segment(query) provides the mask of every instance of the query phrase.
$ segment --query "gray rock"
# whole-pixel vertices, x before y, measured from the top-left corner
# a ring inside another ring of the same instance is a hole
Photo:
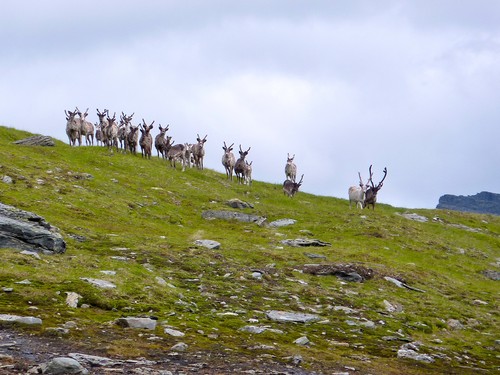
[[[425,217],[417,214],[415,213],[402,213],[404,214],[396,213],[399,215],[403,217],[414,221],[423,222],[427,222],[428,220],[429,219]]]
[[[73,359],[79,362],[84,362],[88,364],[93,367],[112,366],[120,365],[124,363],[124,361],[118,360],[114,360],[109,358],[79,353],[69,353],[68,356]]]
[[[317,321],[321,319],[319,315],[313,314],[300,313],[272,310],[266,312],[266,315],[270,320],[282,322],[291,322],[308,323]]]
[[[81,297],[82,299],[82,296],[74,292],[66,292],[67,296],[66,299],[66,303],[69,307],[76,308],[78,307],[78,302]]]
[[[80,279],[89,283],[100,288],[107,289],[111,289],[116,288],[116,285],[108,281],[98,279],[81,277]]]
[[[198,246],[202,246],[209,249],[219,249],[221,245],[219,242],[212,240],[197,240],[193,243]]]
[[[241,201],[240,199],[234,198],[235,199],[231,199],[225,203],[227,204],[227,205],[233,208],[242,209],[249,208],[253,208],[255,207],[251,204],[247,202]]]
[[[306,336],[302,336],[294,341],[295,344],[302,346],[308,345],[310,342],[310,341]]]
[[[182,332],[174,329],[169,328],[165,328],[163,332],[171,336],[176,337],[182,337],[186,335]]]
[[[397,353],[397,357],[399,358],[403,358],[410,359],[423,362],[430,363],[434,362],[434,360],[430,355],[424,354],[420,354],[414,350],[410,349],[399,349]]]
[[[184,343],[180,342],[171,347],[171,350],[174,351],[186,351],[188,349],[188,345]]]
[[[30,325],[39,325],[43,324],[41,319],[29,316],[21,316],[6,314],[0,314],[0,321],[7,322],[18,323]]]
[[[331,243],[325,242],[315,239],[299,239],[301,238],[293,240],[289,239],[283,240],[281,242],[282,244],[294,247],[308,247],[313,246],[320,247],[331,246]]]
[[[24,139],[13,142],[15,144],[21,145],[36,146],[47,146],[51,147],[55,146],[55,142],[54,141],[51,137],[47,136],[40,135],[36,135]]]
[[[449,319],[447,322],[447,326],[452,330],[460,330],[464,329],[464,326],[459,320],[455,319]]]
[[[245,332],[247,332],[255,334],[259,334],[265,331],[266,331],[266,327],[260,326],[245,326],[241,328],[238,330]]]
[[[255,223],[259,225],[263,225],[267,219],[260,216],[231,211],[207,210],[202,213],[202,218],[209,220],[217,219],[226,220],[234,220],[242,222],[251,223]]]
[[[2,177],[2,181],[7,184],[11,184],[13,183],[13,179],[10,176],[6,175]]]
[[[315,259],[326,259],[326,256],[324,255],[317,254],[305,252],[304,255],[308,257],[308,258]]]
[[[269,223],[269,226],[272,227],[282,227],[292,225],[296,223],[296,220],[292,219],[280,219]]]
[[[89,373],[79,362],[72,358],[66,357],[56,357],[41,366],[41,374],[57,375],[78,374],[84,375]]]
[[[48,224],[43,218],[33,213],[17,209],[17,208],[0,203],[0,248],[13,248],[21,250],[36,251],[40,251],[50,253],[64,253],[66,249],[66,244],[61,235],[57,233],[57,229]]]
[[[116,324],[122,327],[128,328],[147,329],[153,330],[156,328],[157,320],[156,320],[149,318],[131,317],[127,317],[125,318],[120,318],[116,320]]]
[[[500,273],[499,271],[491,270],[486,270],[482,272],[484,276],[492,280],[496,281],[500,280]]]

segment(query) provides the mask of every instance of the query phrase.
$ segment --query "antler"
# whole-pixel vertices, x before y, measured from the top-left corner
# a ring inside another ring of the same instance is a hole
[[[366,184],[371,183],[373,189],[374,187],[373,181],[372,179],[373,175],[372,170],[372,165],[370,165],[369,170],[369,178],[367,182],[368,183]]]
[[[301,184],[303,180],[304,174],[302,174],[300,181],[299,180],[298,185],[300,185]]]
[[[385,179],[387,175],[387,169],[385,166],[383,172],[384,173],[384,177],[383,178],[379,183],[377,186],[377,188],[381,188],[383,184],[383,182]]]
[[[359,183],[360,187],[363,187],[363,183],[362,178],[360,172],[358,172],[359,179],[360,181],[360,185]]]

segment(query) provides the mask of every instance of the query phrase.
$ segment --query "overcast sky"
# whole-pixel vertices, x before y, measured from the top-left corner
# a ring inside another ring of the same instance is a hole
[[[434,208],[442,194],[471,195],[485,190],[500,193],[500,0],[400,0],[355,1],[233,0],[103,0],[68,1],[64,0],[2,0],[0,15],[0,124],[54,137],[67,142],[64,110],[90,108],[89,121],[97,121],[96,108],[134,115],[133,124],[156,121],[153,135],[158,134],[158,124],[170,125],[169,133],[178,143],[195,141],[197,134],[207,137],[205,167],[223,172],[221,161],[223,142],[251,150],[246,160],[253,161],[253,179],[282,184],[287,153],[294,154],[299,176],[305,174],[301,191],[346,199],[349,186],[358,184],[358,170],[366,180],[371,163],[376,184],[381,178],[385,166],[389,172],[377,201],[406,208]]]

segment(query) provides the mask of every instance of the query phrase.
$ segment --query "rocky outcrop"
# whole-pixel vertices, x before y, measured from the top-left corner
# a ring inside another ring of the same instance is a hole
[[[37,135],[13,142],[15,144],[25,145],[32,146],[48,146],[52,147],[56,145],[55,144],[54,140],[50,137],[49,136]]]
[[[46,222],[44,218],[33,213],[25,211],[0,203],[0,248],[13,248],[21,250],[36,251],[49,254],[60,253],[64,253],[66,249],[66,243],[55,227]]]
[[[500,194],[483,191],[475,195],[469,196],[458,196],[446,194],[439,198],[439,202],[436,208],[439,209],[448,209],[458,211],[478,213],[500,215]]]

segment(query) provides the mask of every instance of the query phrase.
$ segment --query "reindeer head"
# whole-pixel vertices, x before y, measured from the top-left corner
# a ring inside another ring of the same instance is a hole
[[[228,147],[225,142],[224,140],[224,146],[222,147],[225,153],[230,153],[233,149],[234,142],[233,144],[232,144]]]
[[[295,153],[291,158],[290,156],[287,152],[287,163],[292,163],[294,159],[295,155]]]
[[[239,148],[239,150],[240,158],[243,159],[247,156],[251,148],[250,146],[246,151],[244,151],[242,150],[241,145],[240,143]]]

